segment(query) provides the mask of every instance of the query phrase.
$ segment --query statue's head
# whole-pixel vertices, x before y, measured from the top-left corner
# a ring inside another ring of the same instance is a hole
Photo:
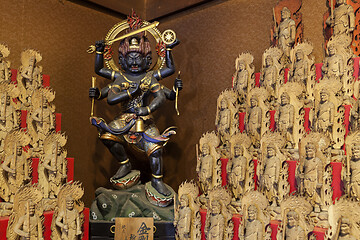
[[[140,74],[146,72],[150,67],[152,63],[151,48],[149,40],[144,36],[135,36],[124,39],[120,44],[119,47],[119,63],[124,70],[129,73],[136,74]]]
[[[325,102],[328,101],[329,93],[326,89],[322,89],[324,90],[321,90],[320,94],[320,98],[321,102]]]
[[[238,67],[239,69],[237,70],[242,71],[246,69],[245,63],[243,61],[239,61],[238,64],[239,64]]]
[[[250,99],[250,103],[251,107],[256,107],[258,104],[258,100],[256,96],[252,96]]]
[[[352,155],[353,159],[360,160],[360,144],[358,143],[354,143],[356,144],[353,144],[351,149],[352,151]]]
[[[69,211],[73,210],[74,206],[74,201],[73,197],[69,196],[66,198],[66,209],[71,210]]]
[[[248,219],[251,221],[256,219],[257,217],[257,209],[255,205],[250,205],[248,208]]]
[[[23,155],[22,154],[22,146],[17,146],[16,150],[16,154],[19,156]]]
[[[292,227],[297,226],[297,223],[299,219],[299,215],[294,211],[289,211],[287,214],[287,223],[288,227]]]
[[[212,200],[211,203],[211,212],[214,214],[220,214],[221,210],[221,206],[219,201],[215,199],[216,200]]]
[[[344,217],[341,218],[340,229],[340,236],[346,236],[350,234],[351,230],[351,223],[349,219]]]
[[[183,207],[187,207],[189,204],[189,200],[187,196],[188,195],[183,194],[180,199],[180,205]]]
[[[284,105],[289,104],[290,100],[290,97],[288,93],[284,92],[281,94],[281,104]]]
[[[243,151],[243,149],[241,145],[242,144],[236,143],[234,146],[234,154],[235,156],[239,156],[242,155]]]
[[[328,48],[328,55],[331,56],[335,55],[336,53],[336,49],[334,44],[329,44],[327,50]]]
[[[346,0],[336,0],[336,4],[339,5],[345,4],[346,2]]]
[[[226,98],[225,97],[221,99],[220,103],[220,107],[221,109],[225,109],[229,106],[228,105]]]
[[[305,147],[306,155],[307,158],[311,158],[315,157],[316,149],[316,147],[314,143],[312,142],[308,142]]]
[[[276,151],[275,146],[273,143],[269,143],[267,146],[267,155],[268,157],[272,157],[275,156]]]
[[[273,64],[273,60],[271,56],[269,55],[267,55],[265,59],[265,65],[266,67],[274,65]]]
[[[302,50],[300,49],[298,49],[295,54],[296,60],[299,61],[303,60],[304,56],[304,54]]]
[[[210,153],[210,146],[206,143],[204,144],[203,145],[201,150],[204,155],[209,155]]]
[[[281,12],[281,17],[284,21],[284,19],[289,19],[291,16],[291,11],[286,7],[284,7]]]

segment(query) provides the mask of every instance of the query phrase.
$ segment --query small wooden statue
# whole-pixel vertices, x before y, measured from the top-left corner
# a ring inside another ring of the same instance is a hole
[[[25,107],[29,107],[31,104],[31,97],[35,89],[41,87],[42,83],[42,66],[37,65],[42,59],[41,54],[37,51],[30,49],[21,52],[21,65],[18,72],[17,78],[18,86],[20,90],[20,100]]]
[[[41,157],[38,168],[39,184],[40,188],[43,192],[44,198],[56,198],[62,184],[64,184],[67,176],[67,164],[66,157],[67,151],[63,149],[63,148],[67,141],[67,137],[64,133],[60,133],[52,132],[45,138],[44,145],[44,155]]]
[[[206,219],[205,228],[206,240],[231,240],[233,237],[233,228],[232,215],[227,207],[229,206],[231,201],[231,197],[230,192],[223,188],[220,187],[212,189],[209,193],[209,204]]]
[[[216,150],[220,143],[219,137],[213,132],[209,132],[204,134],[200,140],[200,150],[201,152],[199,157],[198,155],[197,167],[196,169],[198,176],[200,187],[203,193],[207,194],[210,189],[217,186],[221,186],[221,169],[220,154]]]
[[[7,239],[12,240],[20,239],[23,240],[43,240],[43,211],[40,204],[39,204],[42,198],[41,192],[35,187],[30,185],[26,185],[19,189],[15,196],[14,203],[14,212],[10,217],[8,226],[7,231]]]
[[[21,130],[13,130],[7,135],[5,139],[3,161],[1,165],[0,172],[1,190],[2,198],[7,202],[13,202],[15,194],[20,187],[24,184],[28,183],[31,179],[31,150],[28,146],[30,143],[30,136]]]
[[[360,197],[360,130],[354,132],[346,138],[346,148],[347,156],[345,165],[346,167],[346,173],[342,175],[346,183],[346,191],[349,196],[359,201]]]
[[[9,48],[5,45],[4,44],[0,44],[0,82],[4,82],[9,83],[11,80],[11,76],[10,63],[11,62],[6,59],[9,56],[10,52]]]
[[[265,235],[265,227],[269,222],[269,217],[267,212],[265,211],[268,206],[268,201],[265,196],[261,193],[256,191],[248,191],[244,196],[242,200],[242,209],[244,209],[245,214],[243,218],[245,219],[240,226],[239,232],[239,236],[240,240],[263,240]]]
[[[233,76],[233,89],[238,93],[240,98],[242,98],[246,99],[248,93],[251,89],[255,87],[255,81],[254,76],[255,66],[254,68],[253,63],[254,57],[249,53],[242,53],[237,57],[235,61],[235,65],[236,71]]]
[[[175,206],[175,214],[174,225],[176,228],[176,239],[181,240],[196,240],[201,238],[201,230],[200,232],[201,225],[200,216],[199,218],[200,212],[199,213],[200,207],[196,200],[196,199],[199,194],[198,188],[195,183],[191,182],[184,182],[179,186],[178,196],[180,204],[179,206]]]
[[[288,58],[290,57],[290,51],[292,48],[295,42],[296,32],[296,26],[295,21],[291,19],[291,11],[286,7],[284,7],[281,12],[281,21],[279,25],[274,34],[274,37],[278,39],[278,44],[279,48],[283,51],[285,56]]]
[[[52,231],[51,238],[53,239],[72,240],[76,240],[81,238],[82,232],[82,226],[84,219],[82,212],[84,208],[84,203],[80,200],[84,193],[84,190],[79,182],[75,182],[70,184],[66,184],[62,186],[58,196],[57,202],[57,206],[54,213],[52,222],[51,227]]]

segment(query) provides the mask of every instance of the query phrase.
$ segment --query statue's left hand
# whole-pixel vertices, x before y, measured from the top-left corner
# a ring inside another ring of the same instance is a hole
[[[172,49],[180,43],[180,42],[177,38],[174,42],[168,45],[166,45],[166,48],[168,48]]]
[[[140,107],[135,109],[135,114],[138,116],[145,116],[149,114],[148,111],[149,110],[145,107]]]
[[[174,82],[174,87],[175,91],[177,88],[180,92],[181,91],[183,87],[183,83],[181,79],[180,78],[176,78]]]

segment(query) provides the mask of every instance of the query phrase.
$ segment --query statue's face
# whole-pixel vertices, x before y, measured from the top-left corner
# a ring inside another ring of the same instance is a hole
[[[353,158],[358,159],[360,159],[360,145],[353,145],[352,150],[352,152]]]
[[[304,57],[303,52],[299,50],[298,50],[295,55],[296,56],[296,60],[299,61],[301,61]]]
[[[274,148],[269,146],[268,148],[267,146],[267,153],[268,157],[273,157],[275,154],[275,149]]]
[[[252,107],[256,107],[257,105],[257,100],[255,98],[251,98],[250,101],[251,108]]]
[[[289,227],[293,227],[297,225],[296,214],[295,212],[289,212],[287,215],[287,222]]]
[[[183,207],[187,207],[188,205],[188,197],[187,199],[186,195],[182,195],[182,197],[180,199],[180,205]]]
[[[21,156],[22,154],[22,147],[20,146],[18,147],[17,148],[16,152],[18,156]]]
[[[146,72],[149,68],[152,62],[151,55],[150,53],[146,56],[145,56],[138,52],[130,52],[126,54],[125,59],[120,53],[119,56],[119,63],[125,71],[131,73],[136,74],[140,74]]]
[[[209,155],[210,153],[210,149],[208,144],[204,144],[202,148],[202,153],[205,155]]]
[[[336,54],[336,50],[334,46],[330,45],[328,49],[329,55],[332,56]]]
[[[66,208],[69,210],[73,210],[74,206],[74,200],[72,199],[67,199],[66,202]]]
[[[287,96],[285,95],[287,94],[282,94],[281,97],[281,104],[284,105],[288,104],[289,102],[289,100]]]
[[[307,146],[305,150],[306,150],[306,156],[307,158],[311,158],[315,157],[315,149],[311,146]]]
[[[58,146],[57,149],[57,153],[56,151],[57,155],[60,155],[62,151],[61,147]]]
[[[271,57],[269,56],[267,56],[265,60],[265,65],[268,66],[272,66],[273,65],[273,61]]]
[[[241,145],[237,144],[234,146],[234,152],[235,156],[240,156],[242,153]]]
[[[227,103],[225,99],[222,99],[220,103],[220,107],[223,109],[227,108]]]
[[[320,99],[323,103],[324,102],[328,101],[328,94],[325,92],[321,92],[320,95]]]
[[[211,204],[211,209],[213,214],[220,214],[220,204],[217,200],[213,200]]]
[[[282,19],[286,19],[290,18],[290,14],[289,11],[288,11],[284,9],[281,11],[281,15]]]
[[[248,219],[251,221],[256,219],[256,217],[257,211],[255,206],[251,205],[248,209]]]
[[[347,235],[351,234],[350,233],[351,228],[350,227],[350,223],[347,221],[342,221],[341,224],[340,229],[340,233],[342,236]]]
[[[245,70],[245,65],[241,63],[240,63],[239,67],[239,71],[241,71]]]
[[[338,5],[345,4],[345,0],[336,0],[336,2]]]

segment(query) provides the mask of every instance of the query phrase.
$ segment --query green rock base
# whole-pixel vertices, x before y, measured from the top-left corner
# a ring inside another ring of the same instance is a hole
[[[159,207],[154,205],[149,202],[146,196],[144,185],[139,184],[127,189],[123,190],[119,190],[107,189],[102,187],[98,188],[95,192],[95,199],[91,206],[90,220],[97,220],[114,221],[114,218],[119,217],[153,217],[155,221],[174,221],[174,209],[173,205],[166,207]]]

